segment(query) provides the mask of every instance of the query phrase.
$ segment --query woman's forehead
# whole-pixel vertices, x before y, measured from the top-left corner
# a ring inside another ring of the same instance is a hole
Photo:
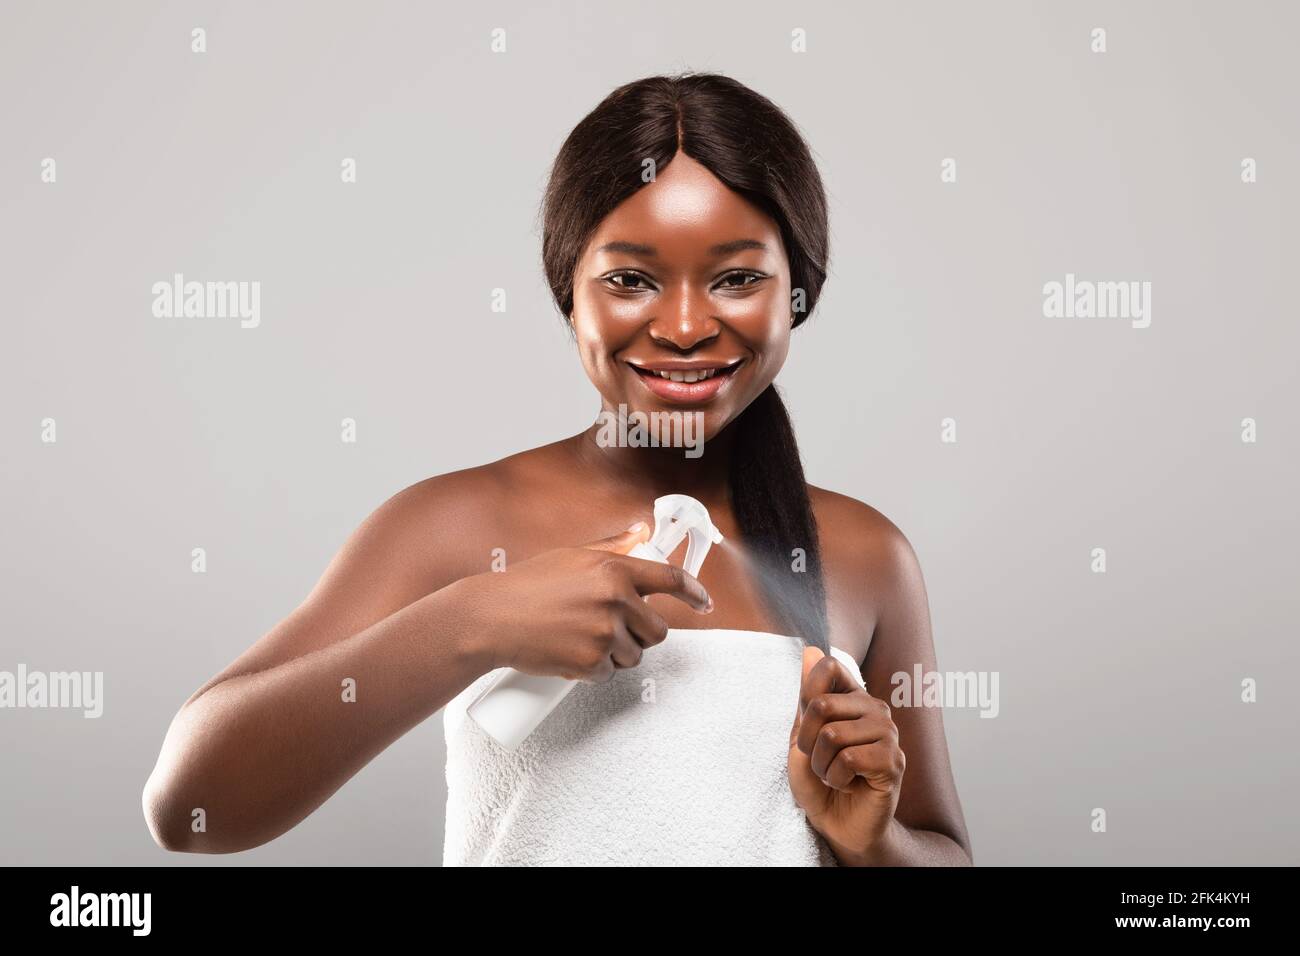
[[[731,189],[698,162],[680,153],[670,164],[657,172],[656,179],[625,200],[601,222],[592,238],[592,251],[637,254],[647,258],[666,258],[673,255],[717,257],[737,252],[744,246],[720,247],[749,240],[777,253],[781,251],[779,229],[769,215]]]

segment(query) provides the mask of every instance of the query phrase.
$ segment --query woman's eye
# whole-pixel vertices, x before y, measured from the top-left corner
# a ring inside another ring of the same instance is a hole
[[[724,287],[733,289],[740,288],[744,288],[763,278],[762,274],[745,272],[736,272],[725,275],[721,280]]]
[[[616,273],[607,277],[607,281],[614,283],[619,288],[631,290],[635,290],[647,288],[644,277],[635,273]]]

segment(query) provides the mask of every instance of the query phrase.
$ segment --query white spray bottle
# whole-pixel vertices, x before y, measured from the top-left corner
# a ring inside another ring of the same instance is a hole
[[[579,682],[561,677],[533,675],[507,667],[467,708],[467,714],[489,735],[505,748],[513,751],[544,719]],[[687,495],[673,494],[657,498],[654,504],[655,529],[650,539],[635,546],[628,554],[633,557],[665,563],[685,536],[687,545],[683,568],[689,573],[697,576],[711,545],[722,541],[722,535],[712,524],[706,508],[697,500]]]

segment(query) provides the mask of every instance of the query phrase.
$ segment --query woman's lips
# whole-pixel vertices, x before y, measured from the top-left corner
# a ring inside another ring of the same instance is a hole
[[[648,390],[658,397],[669,402],[687,404],[706,402],[716,396],[732,378],[741,364],[740,362],[716,370],[708,377],[694,382],[676,381],[661,376],[657,371],[635,365],[631,366],[638,378]]]

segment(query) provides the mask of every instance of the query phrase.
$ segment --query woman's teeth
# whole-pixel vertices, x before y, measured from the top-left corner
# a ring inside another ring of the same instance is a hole
[[[648,370],[659,377],[676,382],[692,383],[710,378],[717,373],[720,369],[704,369],[706,370],[674,371],[666,371]]]

